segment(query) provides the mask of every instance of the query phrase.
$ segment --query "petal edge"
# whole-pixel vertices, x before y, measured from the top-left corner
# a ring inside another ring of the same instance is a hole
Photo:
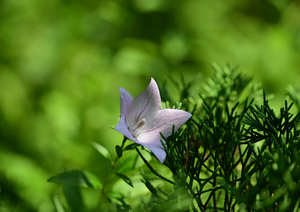
[[[122,117],[121,117],[118,124],[114,129],[125,136],[126,137],[130,140],[134,142],[139,143],[137,139],[135,139],[129,131],[127,126],[125,122],[125,119]]]
[[[134,99],[124,88],[120,87],[119,86],[120,95],[120,99],[121,117],[125,117],[126,115],[127,110],[131,107],[134,101]]]

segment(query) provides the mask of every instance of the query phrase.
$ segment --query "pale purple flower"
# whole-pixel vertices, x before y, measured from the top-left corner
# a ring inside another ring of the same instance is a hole
[[[166,137],[171,136],[173,125],[175,125],[175,132],[191,117],[191,114],[185,111],[174,109],[161,109],[161,100],[159,90],[155,81],[152,77],[148,87],[134,99],[125,89],[120,87],[121,111],[121,116],[118,124],[115,129],[132,141],[137,143],[151,150],[161,163],[163,163],[166,157],[166,153],[164,148],[160,141],[162,138],[160,134],[161,132]]]

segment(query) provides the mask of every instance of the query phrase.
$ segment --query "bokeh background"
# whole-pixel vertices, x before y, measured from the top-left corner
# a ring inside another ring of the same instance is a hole
[[[135,97],[146,88],[152,76],[159,84],[168,83],[168,74],[178,79],[182,72],[187,80],[193,79],[197,73],[201,74],[199,85],[214,73],[210,65],[214,61],[223,66],[230,61],[232,65],[238,65],[243,72],[253,77],[253,81],[261,82],[268,94],[276,94],[272,104],[278,107],[283,105],[287,85],[299,83],[300,77],[300,2],[288,0],[228,0],[224,1],[210,0],[92,0],[85,1],[55,0],[44,1],[33,0],[1,0],[0,5],[0,182],[1,188],[0,211],[55,211],[51,198],[61,190],[58,185],[47,182],[47,179],[65,169],[84,169],[96,173],[102,173],[96,151],[91,147],[90,142],[97,142],[105,146],[114,155],[114,146],[122,141],[122,136],[109,127],[117,124],[119,115],[119,87],[123,87]],[[171,86],[171,93],[175,101],[177,93]]]

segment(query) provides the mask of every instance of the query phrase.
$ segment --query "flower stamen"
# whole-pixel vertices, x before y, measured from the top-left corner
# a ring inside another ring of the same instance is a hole
[[[128,127],[129,130],[132,135],[132,136],[136,138],[138,136],[141,129],[146,123],[146,119],[144,118],[140,120],[133,126]]]

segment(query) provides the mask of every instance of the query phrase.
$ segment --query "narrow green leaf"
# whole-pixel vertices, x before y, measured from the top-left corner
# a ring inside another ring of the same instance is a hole
[[[59,196],[54,196],[53,199],[54,205],[57,212],[65,212],[65,211],[59,198],[57,197]]]
[[[109,160],[111,160],[111,156],[108,150],[103,146],[97,143],[93,142],[91,142],[91,143],[96,150],[102,155]]]
[[[157,191],[153,185],[152,185],[150,181],[146,180],[142,180],[142,181],[151,193],[158,197],[160,197],[157,192]]]
[[[121,173],[116,173],[118,172],[114,173],[125,182],[132,187],[133,187],[133,185],[130,179],[130,178],[125,175]]]
[[[52,182],[56,183],[63,184],[78,186],[88,188],[88,187],[98,189],[102,188],[102,185],[98,177],[91,173],[86,171],[77,170],[73,170],[71,171],[67,171],[56,175],[47,180],[49,181],[47,182]]]

